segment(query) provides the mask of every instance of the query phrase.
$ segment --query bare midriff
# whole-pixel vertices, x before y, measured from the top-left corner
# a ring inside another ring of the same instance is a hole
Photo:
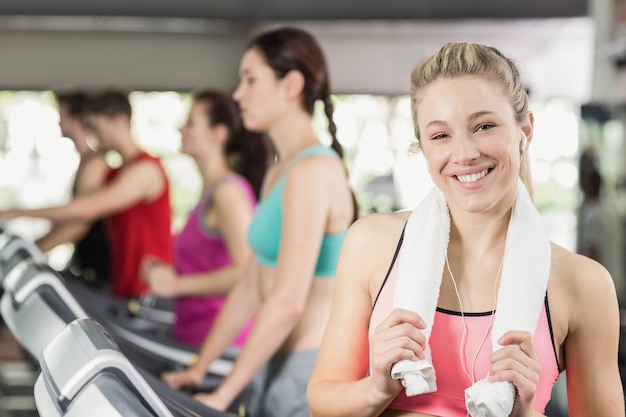
[[[322,278],[314,278],[310,288],[308,300],[301,317],[288,338],[283,345],[280,350],[284,352],[319,349],[325,328],[330,315],[334,283],[334,279]],[[259,275],[259,283],[261,292],[263,299],[266,299],[274,287],[276,279],[276,269],[273,267],[260,265]]]

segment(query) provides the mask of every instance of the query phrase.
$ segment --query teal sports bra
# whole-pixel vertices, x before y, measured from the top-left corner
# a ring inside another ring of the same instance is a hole
[[[261,264],[275,267],[277,263],[282,230],[283,214],[282,199],[289,167],[288,166],[270,193],[259,202],[248,231],[248,242],[256,255],[257,261]],[[327,278],[334,278],[339,256],[347,230],[347,228],[341,232],[329,235],[324,235],[315,269],[315,276]],[[320,146],[314,146],[306,149],[296,155],[290,163],[290,166],[300,159],[311,155],[331,155],[339,158],[338,154],[331,148]]]

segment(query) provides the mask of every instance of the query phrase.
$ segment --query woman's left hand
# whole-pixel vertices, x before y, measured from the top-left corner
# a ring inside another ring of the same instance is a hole
[[[491,368],[489,382],[506,381],[513,383],[516,388],[516,395],[515,404],[511,416],[527,417],[535,415],[533,411],[537,387],[541,370],[541,366],[535,353],[531,333],[522,331],[510,331],[505,333],[498,342],[503,347],[491,353]]]
[[[160,297],[178,297],[178,279],[173,268],[170,265],[151,259],[143,263],[141,272],[142,278],[149,288],[149,291],[153,294]]]
[[[208,394],[197,394],[193,396],[194,399],[207,406],[218,411],[225,412],[229,404],[223,399],[219,396],[219,391],[216,391]]]

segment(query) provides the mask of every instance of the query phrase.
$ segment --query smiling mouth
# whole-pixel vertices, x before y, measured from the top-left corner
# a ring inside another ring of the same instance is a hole
[[[465,183],[473,183],[478,181],[483,178],[488,174],[491,172],[492,168],[488,168],[480,172],[468,175],[457,175],[456,177],[460,182]]]

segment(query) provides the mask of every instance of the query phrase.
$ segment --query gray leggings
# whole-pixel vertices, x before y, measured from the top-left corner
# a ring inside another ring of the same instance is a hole
[[[253,417],[309,417],[309,411],[306,396],[306,391],[318,354],[318,350],[309,350],[275,354],[271,359],[259,372],[255,377],[250,386],[251,393],[246,405],[246,416]]]

